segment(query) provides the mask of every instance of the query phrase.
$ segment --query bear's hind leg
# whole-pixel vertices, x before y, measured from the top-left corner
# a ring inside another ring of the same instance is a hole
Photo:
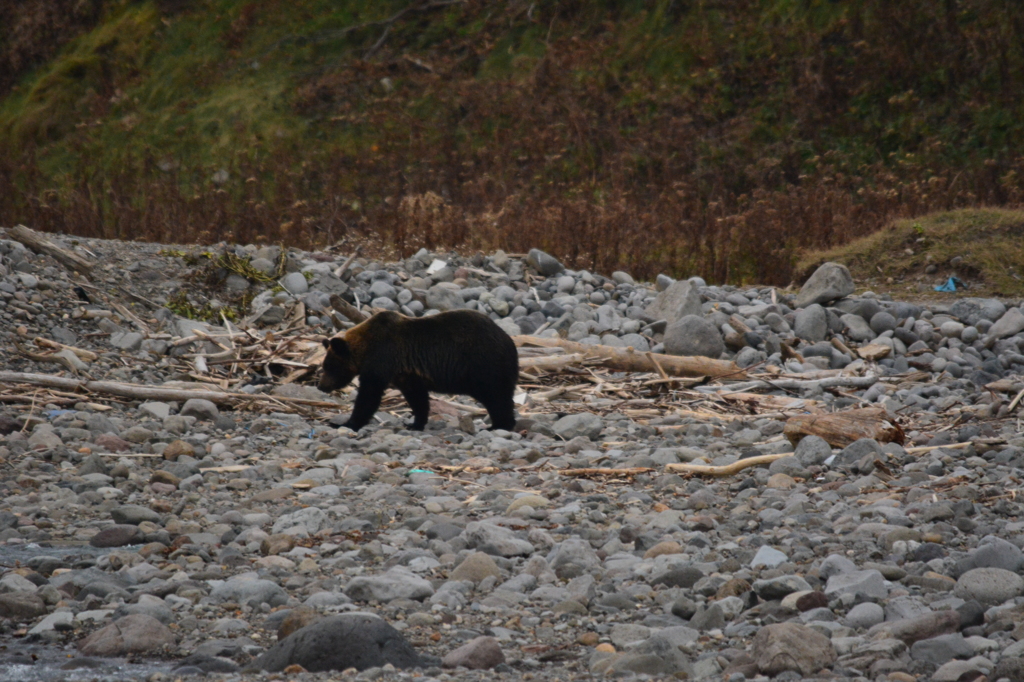
[[[511,395],[498,398],[491,396],[486,397],[472,396],[477,400],[484,405],[488,412],[492,423],[491,430],[503,429],[509,431],[513,430],[516,422],[516,418],[514,408],[514,404]]]
[[[412,411],[414,419],[412,423],[407,425],[407,428],[418,431],[423,431],[429,419],[429,392],[419,381],[413,380],[406,381],[399,387],[405,399],[409,405]]]

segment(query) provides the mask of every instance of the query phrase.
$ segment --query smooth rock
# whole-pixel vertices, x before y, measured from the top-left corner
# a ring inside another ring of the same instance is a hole
[[[786,622],[763,626],[752,639],[752,655],[760,672],[773,677],[787,671],[793,671],[806,677],[831,666],[836,661],[836,651],[828,638],[811,628],[793,623]]]
[[[855,285],[848,268],[844,265],[832,262],[826,262],[817,268],[804,284],[795,299],[793,304],[795,308],[804,308],[813,304],[821,304],[850,295],[855,292]]]
[[[171,647],[175,645],[174,635],[168,627],[153,617],[141,613],[123,617],[89,636],[78,643],[78,650],[89,656],[122,656],[128,654],[152,654],[166,647]]]
[[[356,612],[325,618],[298,630],[256,659],[252,666],[271,672],[280,672],[289,666],[298,665],[310,672],[339,671],[353,668],[360,670],[382,667],[389,664],[400,669],[405,669],[425,666],[425,661],[399,632],[375,614]]]
[[[724,352],[725,348],[721,334],[712,323],[697,315],[688,315],[667,326],[664,337],[665,353],[680,356],[703,356],[717,359]]]
[[[481,636],[473,639],[444,656],[442,660],[442,666],[446,668],[456,668],[460,667],[475,670],[484,670],[491,669],[504,662],[505,658],[498,642],[494,637]]]

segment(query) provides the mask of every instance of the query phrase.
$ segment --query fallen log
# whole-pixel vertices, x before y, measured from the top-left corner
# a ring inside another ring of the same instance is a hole
[[[666,471],[670,473],[700,475],[716,477],[733,475],[747,468],[771,463],[779,459],[794,456],[792,452],[757,456],[741,459],[731,464],[718,466],[690,464],[691,463],[670,464],[666,465]]]
[[[49,255],[70,270],[79,272],[81,274],[86,274],[94,267],[94,263],[72,252],[58,246],[39,233],[23,225],[18,225],[8,230],[8,237],[21,243],[32,251]]]
[[[345,301],[339,295],[335,294],[330,297],[330,303],[332,308],[343,315],[351,321],[357,324],[369,319],[370,315],[361,311],[354,306]]]
[[[787,420],[783,433],[794,446],[807,435],[815,435],[821,437],[833,447],[844,447],[862,438],[870,438],[882,443],[894,442],[902,445],[906,439],[901,427],[891,419],[883,408],[862,408],[840,412],[824,414],[798,415]]]
[[[0,384],[27,384],[72,391],[113,395],[134,400],[185,401],[189,399],[204,399],[219,405],[232,405],[250,402],[260,402],[297,405],[338,409],[342,405],[334,402],[259,394],[230,393],[212,390],[171,388],[106,381],[88,381],[42,374],[0,371]]]
[[[632,467],[623,469],[609,468],[587,468],[567,469],[559,470],[558,475],[574,477],[589,477],[593,476],[606,477],[628,477],[653,472],[654,469],[646,467]]]
[[[577,353],[572,354],[538,357],[525,357],[519,358],[519,370],[530,369],[552,372],[556,372],[570,365],[582,363],[585,358],[583,354]]]
[[[601,345],[590,345],[559,339],[553,339],[530,336],[512,336],[516,346],[529,345],[544,347],[561,347],[569,353],[581,354],[587,359],[597,360],[603,366],[617,371],[661,373],[672,376],[747,379],[747,373],[732,362],[697,356],[690,357],[648,353],[635,350],[631,348],[619,348]]]

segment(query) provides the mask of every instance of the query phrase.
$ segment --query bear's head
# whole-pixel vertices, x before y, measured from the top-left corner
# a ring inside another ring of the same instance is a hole
[[[342,337],[333,337],[322,341],[327,352],[322,365],[322,373],[318,386],[319,390],[328,393],[343,388],[349,384],[358,373],[349,345]]]

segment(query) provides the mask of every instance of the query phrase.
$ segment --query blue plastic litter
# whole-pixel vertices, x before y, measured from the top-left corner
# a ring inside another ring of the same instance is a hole
[[[435,472],[429,471],[431,470],[419,469],[413,469],[408,472],[410,474],[419,473],[423,473],[432,474]]]
[[[950,277],[945,284],[935,286],[934,290],[938,292],[955,292],[959,289],[967,289],[968,287],[963,281],[956,277]]]
[[[50,410],[46,412],[47,417],[53,419],[65,414],[75,413],[75,410],[61,410]]]

